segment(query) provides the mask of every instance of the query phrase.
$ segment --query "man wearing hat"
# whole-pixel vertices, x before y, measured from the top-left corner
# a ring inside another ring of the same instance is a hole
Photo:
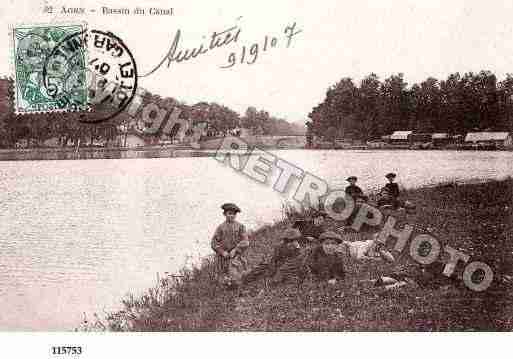
[[[327,280],[331,284],[336,283],[337,279],[344,279],[345,275],[345,271],[342,256],[339,250],[339,247],[343,240],[341,236],[335,232],[331,231],[327,231],[320,235],[320,239],[321,243],[315,247],[313,249],[309,254],[306,262],[312,274],[319,280]]]
[[[355,200],[355,202],[359,200],[367,201],[368,197],[364,195],[362,189],[358,186],[356,184],[357,180],[357,176],[350,176],[345,180],[350,183],[349,184],[345,189],[345,193],[350,196]]]
[[[302,253],[298,241],[302,236],[298,229],[288,228],[281,233],[279,245],[274,248],[273,254],[270,260],[261,262],[246,275],[244,276],[243,280],[246,284],[265,276],[273,279],[273,284],[285,282],[291,279],[297,279],[302,281],[306,275],[306,268],[303,263]]]
[[[236,215],[240,212],[240,208],[236,205],[232,203],[224,203],[221,207],[226,220],[218,226],[211,240],[211,246],[216,254],[216,263],[218,275],[223,276],[229,275],[228,270],[229,270],[230,260],[236,258],[239,262],[245,260],[244,255],[245,250],[249,245],[248,237],[247,236],[244,225],[236,221]]]
[[[385,176],[389,182],[384,186],[380,192],[378,202],[378,206],[383,206],[387,205],[391,206],[395,209],[401,207],[402,203],[399,199],[399,195],[400,193],[398,184],[394,182],[396,175],[395,173],[389,173]]]
[[[346,179],[349,183],[345,190],[346,195],[351,196],[355,203],[354,209],[350,216],[346,220],[346,224],[350,226],[353,222],[360,208],[361,202],[365,202],[369,199],[363,192],[360,187],[356,185],[357,180],[357,176],[351,176]]]

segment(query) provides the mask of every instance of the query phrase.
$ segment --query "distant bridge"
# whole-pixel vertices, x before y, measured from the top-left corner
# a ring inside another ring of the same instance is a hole
[[[306,144],[306,135],[295,135],[273,136],[269,136],[263,135],[261,136],[248,136],[240,137],[241,140],[246,142],[250,146],[266,148],[290,148],[288,149],[297,148],[305,148]],[[201,149],[209,149],[211,150],[219,148],[224,137],[219,138],[207,139],[200,142]]]

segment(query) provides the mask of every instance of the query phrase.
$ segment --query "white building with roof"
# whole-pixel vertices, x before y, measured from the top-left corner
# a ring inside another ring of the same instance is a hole
[[[390,142],[393,143],[405,143],[409,142],[409,138],[413,131],[394,131],[390,136]]]
[[[482,132],[471,132],[466,134],[465,141],[466,144],[493,144],[499,147],[509,148],[513,147],[513,139],[510,132],[498,132],[484,131]]]

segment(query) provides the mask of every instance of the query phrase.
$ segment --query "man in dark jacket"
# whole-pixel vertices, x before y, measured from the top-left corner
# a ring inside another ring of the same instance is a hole
[[[387,205],[391,206],[395,209],[402,206],[402,201],[399,200],[400,193],[398,184],[394,182],[396,175],[395,173],[389,173],[385,176],[389,182],[383,187],[380,193],[378,201],[378,206],[383,206]]]
[[[357,176],[351,176],[346,179],[349,183],[345,190],[346,195],[350,196],[354,200],[355,206],[352,213],[346,220],[346,225],[351,225],[353,222],[360,208],[362,202],[367,202],[368,198],[363,192],[360,187],[356,185],[357,180]]]
[[[357,176],[351,176],[346,179],[349,183],[349,184],[345,189],[345,193],[353,198],[355,202],[359,200],[367,201],[368,197],[364,195],[362,189],[358,186],[356,184],[357,180]]]

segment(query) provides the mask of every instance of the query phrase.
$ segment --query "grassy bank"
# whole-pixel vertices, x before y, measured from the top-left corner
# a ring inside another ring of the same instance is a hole
[[[495,278],[490,288],[483,292],[474,292],[466,288],[463,283],[432,289],[403,287],[388,291],[377,289],[360,281],[387,269],[384,264],[362,264],[346,261],[348,274],[345,281],[333,286],[308,280],[301,285],[286,285],[278,287],[269,287],[266,281],[262,280],[240,290],[228,291],[215,283],[211,261],[207,258],[196,268],[184,270],[177,276],[160,279],[158,285],[139,298],[127,298],[124,302],[124,310],[113,313],[102,324],[112,330],[151,331],[306,330],[320,331],[395,330],[513,330],[513,287],[506,279],[513,271],[513,179],[506,180],[472,184],[448,184],[406,191],[405,197],[417,205],[416,214],[398,214],[400,226],[405,223],[415,224],[416,233],[428,231],[434,235],[445,245],[460,249],[471,256],[471,260],[483,260],[494,268]],[[273,245],[277,243],[278,234],[287,224],[287,218],[272,225],[262,227],[252,234],[250,261],[254,264],[271,253]],[[410,259],[406,248],[402,254],[396,253],[398,266],[415,270],[419,267]]]

